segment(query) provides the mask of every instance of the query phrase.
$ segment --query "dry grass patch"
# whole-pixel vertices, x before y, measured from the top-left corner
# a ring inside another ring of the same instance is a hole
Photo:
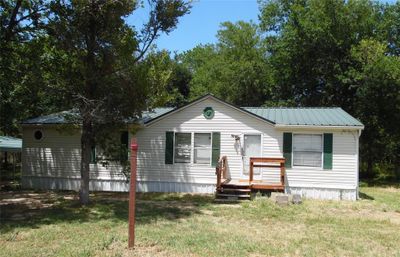
[[[0,203],[2,219],[0,230],[0,256],[189,256],[362,256],[399,256],[400,228],[400,188],[362,188],[362,200],[355,202],[306,200],[303,204],[280,207],[264,197],[239,204],[214,204],[212,195],[174,194],[138,194],[137,213],[136,247],[134,251],[127,249],[127,194],[101,193],[92,195],[93,203],[87,207],[80,207],[73,192],[35,192],[0,193]],[[17,214],[21,215],[19,221],[12,218]]]

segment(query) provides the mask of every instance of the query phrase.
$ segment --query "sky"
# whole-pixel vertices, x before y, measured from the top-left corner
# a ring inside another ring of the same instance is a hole
[[[168,35],[163,34],[157,39],[156,44],[158,49],[166,49],[172,52],[176,51],[179,53],[191,49],[199,44],[213,43],[216,42],[216,35],[221,23],[225,21],[235,22],[240,20],[257,22],[259,13],[257,0],[195,0],[192,5],[191,13],[180,18],[176,29]],[[146,22],[148,9],[143,8],[134,12],[132,16],[127,19],[128,23],[139,27]]]
[[[194,0],[190,14],[186,15],[180,19],[176,29],[168,35],[163,34],[157,39],[156,44],[158,49],[166,49],[173,53],[175,52],[180,53],[191,49],[200,44],[215,43],[217,40],[216,35],[221,23],[227,21],[235,22],[240,20],[247,21],[251,20],[257,23],[259,11],[258,7],[257,0]],[[127,22],[139,28],[147,21],[148,11],[147,7],[136,10],[132,16],[128,17]],[[397,0],[384,0],[380,1],[392,3]]]

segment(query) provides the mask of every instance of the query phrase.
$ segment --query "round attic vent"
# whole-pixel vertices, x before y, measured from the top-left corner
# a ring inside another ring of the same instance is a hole
[[[34,138],[37,140],[41,140],[43,137],[43,132],[40,130],[36,130],[34,133]]]

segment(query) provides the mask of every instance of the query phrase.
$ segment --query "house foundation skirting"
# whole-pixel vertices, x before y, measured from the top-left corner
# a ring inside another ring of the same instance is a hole
[[[215,184],[179,182],[144,181],[137,181],[137,192],[172,192],[195,193],[215,193]],[[289,194],[300,194],[302,197],[312,199],[339,200],[357,200],[357,189],[343,189],[327,188],[305,187],[286,187],[285,192]],[[30,176],[22,176],[22,187],[25,188],[41,189],[64,190],[71,190],[78,191],[80,187],[80,179],[78,178],[40,177]],[[108,180],[90,179],[90,190],[95,191],[104,191],[127,192],[129,191],[129,183],[125,180]]]
[[[173,182],[147,181],[137,181],[137,192],[175,192],[198,193],[215,193],[215,184],[197,183]],[[67,178],[45,177],[23,176],[22,179],[22,187],[25,188],[41,189],[64,190],[71,190],[78,191],[80,187],[80,178]],[[129,192],[129,183],[125,180],[105,180],[91,179],[89,185],[91,191],[104,191],[125,192]]]
[[[330,188],[296,187],[287,187],[286,189],[286,193],[293,194],[300,194],[302,197],[312,199],[336,200],[351,200],[353,201],[358,199],[358,196],[357,189],[340,189]]]

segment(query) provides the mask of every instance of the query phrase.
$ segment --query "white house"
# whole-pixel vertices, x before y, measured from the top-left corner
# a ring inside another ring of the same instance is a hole
[[[241,183],[249,180],[250,157],[285,158],[284,190],[289,193],[298,193],[308,198],[356,200],[358,196],[359,148],[359,137],[364,125],[340,108],[282,108],[236,107],[211,95],[206,95],[180,108],[158,108],[151,112],[145,112],[139,121],[141,125],[136,135],[139,147],[138,154],[138,190],[146,192],[190,192],[213,193],[216,188],[216,166],[220,157],[226,156],[226,178]],[[80,133],[79,129],[65,131],[59,127],[66,122],[62,114],[56,114],[23,121],[22,184],[24,188],[58,189],[78,190],[80,173]],[[92,162],[91,167],[91,189],[101,191],[127,191],[129,187],[117,161],[108,165]],[[272,184],[280,182],[280,171],[272,167],[254,167],[254,180],[263,183]],[[126,132],[121,134],[121,142],[127,145],[129,136]]]

